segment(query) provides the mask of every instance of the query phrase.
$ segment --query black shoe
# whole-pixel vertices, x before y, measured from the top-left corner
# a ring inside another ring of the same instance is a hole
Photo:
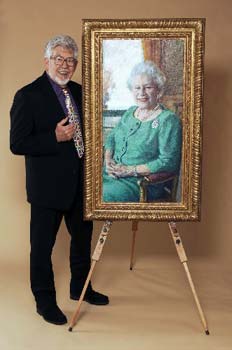
[[[108,296],[102,294],[93,290],[89,291],[87,291],[85,295],[83,300],[91,304],[96,305],[105,305],[109,304],[109,300]],[[79,294],[77,295],[71,293],[70,295],[70,299],[74,300],[78,300],[80,299],[80,295]]]
[[[43,317],[47,322],[57,325],[62,325],[67,323],[67,319],[66,317],[56,304],[54,305],[49,305],[44,308],[41,308],[37,307],[37,313]]]

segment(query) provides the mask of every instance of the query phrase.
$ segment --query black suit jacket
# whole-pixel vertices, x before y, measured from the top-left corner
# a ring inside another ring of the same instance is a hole
[[[64,210],[68,209],[71,205],[78,190],[82,192],[82,161],[78,157],[73,140],[66,142],[57,142],[55,134],[55,129],[58,122],[65,117],[63,109],[47,77],[45,72],[41,77],[21,89],[16,93],[10,113],[11,117],[10,142],[11,151],[15,154],[21,155],[25,155],[26,169],[26,180],[27,198],[29,202],[46,207]],[[68,86],[78,106],[81,116],[81,105],[82,99],[81,86],[75,82],[69,81]]]

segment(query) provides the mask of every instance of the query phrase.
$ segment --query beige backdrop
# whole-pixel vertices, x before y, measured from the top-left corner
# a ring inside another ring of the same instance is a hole
[[[232,88],[232,73],[231,64],[232,60],[231,37],[231,0],[223,0],[216,2],[209,0],[188,1],[184,0],[142,0],[135,0],[131,3],[124,0],[82,1],[73,0],[65,1],[58,0],[50,2],[46,0],[35,1],[23,0],[1,0],[0,7],[1,54],[1,77],[0,84],[1,108],[0,147],[1,151],[0,178],[1,193],[0,214],[1,232],[0,259],[7,263],[27,264],[29,249],[29,206],[26,202],[24,158],[12,155],[9,150],[9,110],[16,90],[33,80],[43,72],[43,47],[47,39],[58,33],[66,33],[74,37],[81,48],[81,18],[117,18],[206,17],[205,91],[204,100],[203,174],[202,191],[202,219],[200,223],[180,223],[179,227],[188,255],[204,257],[208,256],[222,262],[232,262],[231,207],[232,195],[231,176],[232,172],[231,151],[231,142],[232,120],[231,116],[232,104],[231,94]],[[152,254],[176,254],[165,223],[141,223],[138,240],[137,255]],[[116,260],[119,256],[128,254],[131,235],[130,230],[131,224],[126,222],[118,222],[113,225],[111,236],[106,245],[104,254],[114,256]],[[61,262],[68,254],[68,246],[66,230],[62,225],[57,244],[56,260]],[[73,80],[81,81],[81,64]],[[101,223],[95,223],[95,241],[100,229]]]

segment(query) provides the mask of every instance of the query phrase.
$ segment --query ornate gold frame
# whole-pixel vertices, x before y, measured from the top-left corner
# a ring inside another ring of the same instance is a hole
[[[85,139],[85,195],[84,210],[86,219],[107,220],[143,220],[166,221],[200,221],[200,216],[202,133],[203,93],[203,68],[205,19],[167,19],[123,20],[88,20],[83,20],[83,80],[84,98],[83,102]],[[101,198],[102,188],[103,147],[102,134],[102,82],[101,76],[102,54],[102,40],[109,38],[135,39],[140,38],[181,38],[185,41],[184,84],[184,91],[182,161],[182,202],[152,203],[103,203]]]

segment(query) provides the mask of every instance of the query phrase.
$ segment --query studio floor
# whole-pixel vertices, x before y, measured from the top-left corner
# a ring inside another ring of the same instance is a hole
[[[9,263],[1,264],[1,289],[0,350],[62,350],[66,349],[95,350],[168,350],[232,350],[232,279],[231,268],[214,261],[195,257],[190,259],[188,263],[201,303],[207,319],[210,332],[209,336],[205,335],[187,280],[184,270],[176,256],[159,256],[137,257],[136,264],[134,270],[130,272],[128,257],[106,257],[96,264],[93,280],[95,289],[110,295],[110,304],[106,306],[94,306],[83,302],[78,322],[72,333],[68,331],[68,325],[56,326],[45,322],[36,312],[28,281],[28,267],[10,265]],[[70,320],[76,308],[76,302],[69,300],[69,274],[68,269],[57,265],[55,269],[58,304]]]

